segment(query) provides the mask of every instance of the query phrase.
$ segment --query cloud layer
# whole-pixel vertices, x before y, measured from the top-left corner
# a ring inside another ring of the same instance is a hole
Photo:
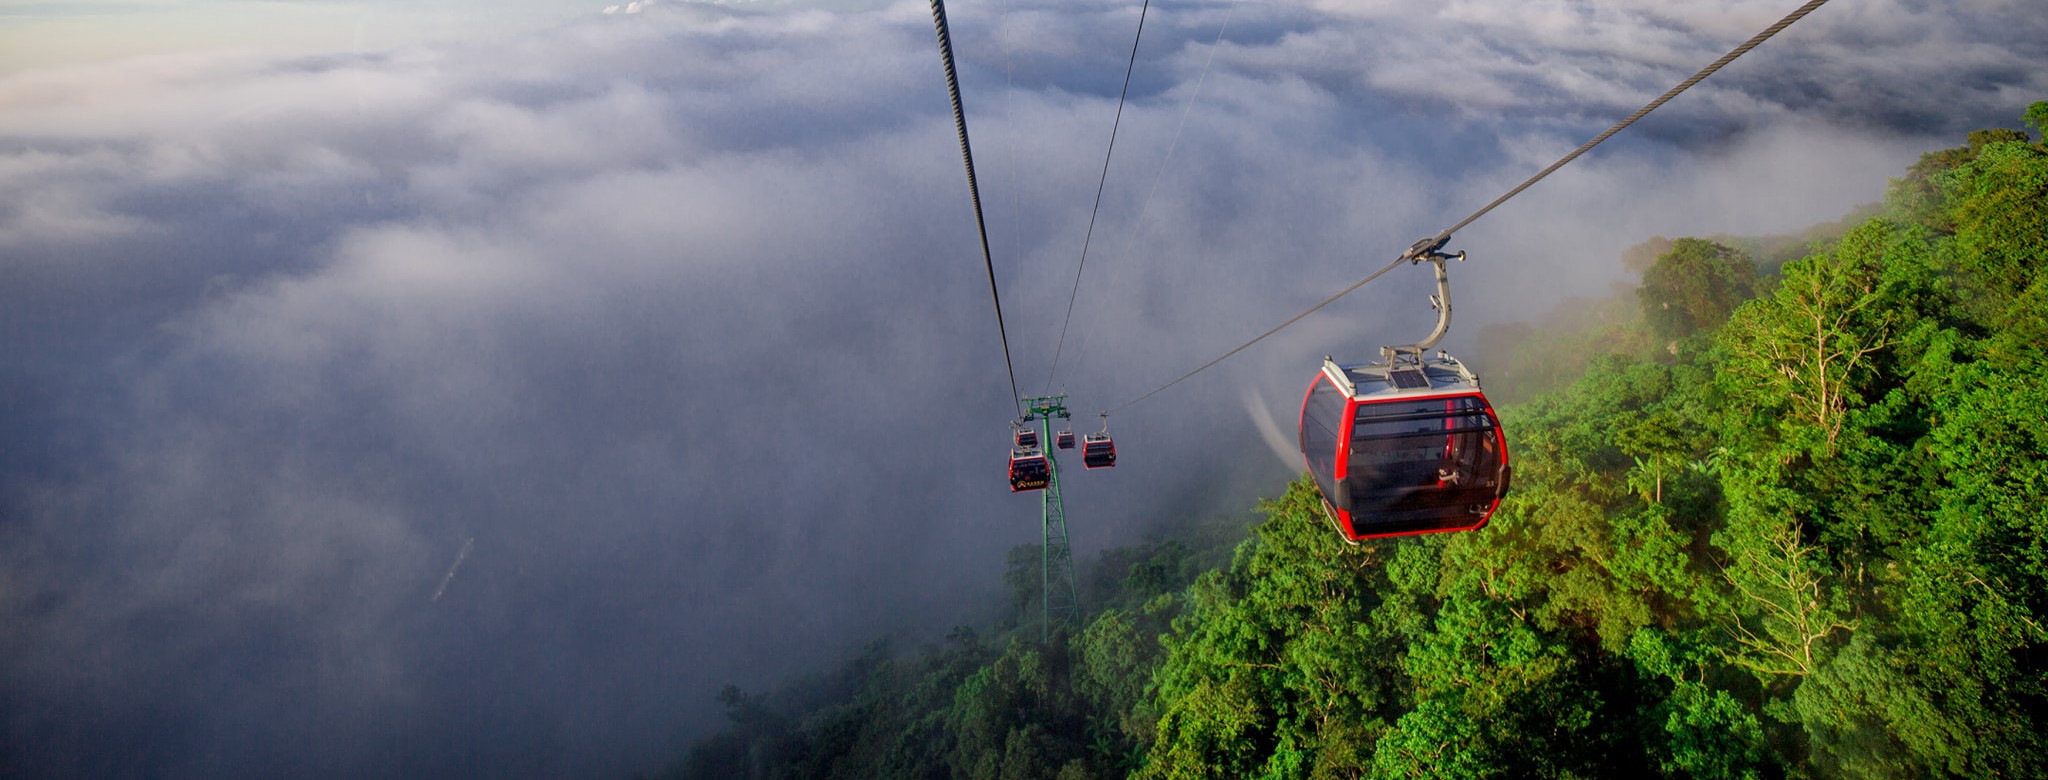
[[[31,73],[0,81],[0,420],[0,680],[6,763],[34,775],[281,776],[621,774],[656,767],[718,718],[711,696],[727,680],[758,687],[882,632],[978,619],[1008,546],[1036,542],[1036,501],[1008,494],[999,472],[1011,413],[926,7],[740,15],[693,4],[643,7],[504,42],[344,56],[188,55]],[[1465,1],[1416,10],[1404,3],[1155,7],[1058,378],[1082,412],[1123,402],[1293,313],[1501,191],[1783,12],[1774,5]],[[2048,29],[2018,3],[1832,5],[1615,142],[1460,235],[1460,333],[1606,286],[1620,250],[1648,234],[1793,230],[1868,200],[1915,155],[2048,94],[2040,62]],[[950,8],[1021,384],[1045,387],[1136,9],[1060,0]],[[1316,355],[1363,351],[1428,326],[1421,276],[1379,284],[1204,377],[1119,416],[1120,468],[1075,477],[1067,495],[1083,551],[1131,538],[1173,513],[1229,510],[1293,471],[1268,455],[1243,399],[1266,398],[1282,428]],[[435,592],[464,545],[471,551],[439,600]]]

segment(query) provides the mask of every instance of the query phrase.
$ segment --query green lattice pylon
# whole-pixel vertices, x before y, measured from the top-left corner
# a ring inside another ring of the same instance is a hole
[[[1055,627],[1069,622],[1079,624],[1079,606],[1061,490],[1055,433],[1050,425],[1053,418],[1067,420],[1070,416],[1064,404],[1064,394],[1026,398],[1026,422],[1038,421],[1041,429],[1040,443],[1048,465],[1048,484],[1042,492],[1043,563],[1042,576],[1042,642],[1048,642]]]

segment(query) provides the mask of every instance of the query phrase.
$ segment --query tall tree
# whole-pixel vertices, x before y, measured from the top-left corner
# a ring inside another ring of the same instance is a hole
[[[1646,321],[1659,338],[1668,341],[1682,338],[1700,330],[1718,327],[1739,304],[1751,297],[1756,281],[1755,265],[1747,255],[1733,248],[1698,238],[1678,239],[1644,271],[1639,296]]]

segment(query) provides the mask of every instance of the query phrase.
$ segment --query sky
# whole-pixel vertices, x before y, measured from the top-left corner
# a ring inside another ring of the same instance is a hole
[[[0,775],[113,777],[622,776],[660,768],[721,722],[715,693],[821,669],[878,636],[936,637],[998,604],[1004,551],[1039,539],[1037,498],[1010,494],[1002,473],[1012,407],[927,6],[917,3],[649,4],[142,1],[0,5],[0,583]],[[948,6],[1021,389],[1069,392],[1079,427],[1341,288],[1497,195],[1789,10],[1785,1],[1160,2],[1151,8],[1081,286],[1073,280],[1138,8],[1092,0],[1013,0]],[[2048,96],[2048,20],[2020,0],[1840,0],[1456,236],[1454,352],[1484,324],[1526,318],[1625,280],[1619,253],[1651,235],[1789,233],[1871,201],[1915,158]],[[1325,354],[1361,356],[1429,330],[1427,272],[1391,275],[1216,369],[1114,416],[1118,468],[1067,475],[1068,516],[1079,557],[1154,534],[1189,515],[1238,515],[1300,468],[1286,448],[1299,394]],[[1051,360],[1070,294],[1076,305],[1056,375]]]
[[[407,46],[486,41],[517,34],[558,27],[594,13],[633,14],[666,0],[595,0],[0,0],[0,74],[141,56],[205,50],[236,49],[286,55],[322,53],[369,53]],[[720,0],[720,4],[736,9],[781,10],[799,6],[838,10],[870,9],[884,6],[888,0]]]

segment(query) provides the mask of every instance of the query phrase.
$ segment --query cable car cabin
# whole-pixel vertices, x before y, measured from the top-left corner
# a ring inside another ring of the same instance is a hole
[[[1015,440],[1017,448],[1022,448],[1029,449],[1038,447],[1038,433],[1035,429],[1019,427],[1015,431]]]
[[[1504,435],[1494,411],[1479,389],[1477,378],[1453,357],[1441,353],[1422,360],[1340,366],[1328,358],[1305,395],[1300,424],[1300,442],[1306,463],[1322,495],[1330,518],[1348,540],[1449,531],[1473,530],[1484,526],[1506,492],[1511,478]]]
[[[1075,449],[1076,443],[1076,438],[1074,432],[1062,430],[1055,434],[1056,445],[1058,449],[1067,450]]]
[[[1032,448],[1014,449],[1010,458],[1009,473],[1010,483],[1013,492],[1020,492],[1042,490],[1048,486],[1050,479],[1050,468],[1047,460],[1043,454]]]
[[[1115,466],[1116,456],[1113,440],[1107,433],[1091,433],[1084,436],[1083,451],[1083,461],[1086,469],[1109,468]]]

